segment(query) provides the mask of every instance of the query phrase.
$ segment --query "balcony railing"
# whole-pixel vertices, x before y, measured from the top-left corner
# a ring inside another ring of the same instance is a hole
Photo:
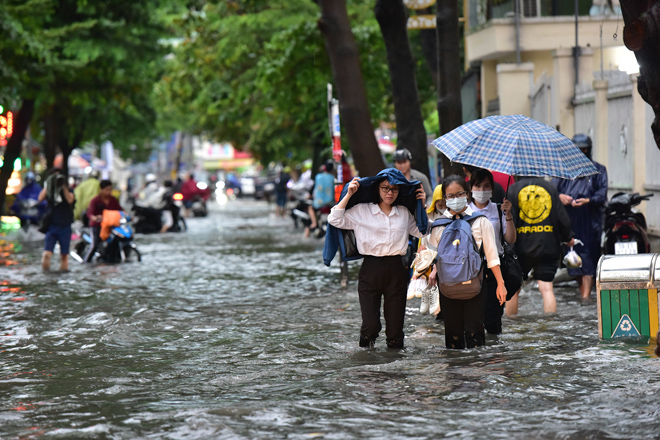
[[[514,2],[518,1],[518,9],[522,17],[529,17],[571,16],[575,14],[575,5],[574,1],[564,0],[469,0],[468,15],[468,23],[471,30],[482,26],[492,19],[514,17],[515,6]],[[589,15],[593,2],[592,0],[578,0],[578,11],[579,15]]]

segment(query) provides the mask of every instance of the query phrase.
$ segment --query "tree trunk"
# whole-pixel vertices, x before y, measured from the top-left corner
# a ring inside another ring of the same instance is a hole
[[[0,215],[5,214],[5,195],[7,188],[9,179],[14,170],[14,161],[21,156],[22,146],[26,131],[34,113],[34,99],[23,99],[21,107],[16,117],[12,136],[8,141],[4,154],[4,159],[2,167],[0,170]]]
[[[418,93],[415,72],[415,64],[410,47],[407,30],[407,17],[405,8],[402,0],[377,0],[374,11],[382,33],[386,49],[388,62],[397,129],[397,148],[406,148],[410,150],[413,156],[412,167],[428,176],[429,174],[426,131],[424,125]]]
[[[660,149],[660,47],[658,43],[660,35],[660,1],[620,0],[625,27],[623,33],[625,46],[634,52],[640,68],[640,75],[638,79],[638,90],[641,96],[653,109],[655,116],[651,126],[656,146]]]
[[[46,166],[49,171],[54,167],[54,162],[57,151],[58,129],[56,120],[52,106],[44,117],[44,128],[45,134],[43,146],[44,155],[46,159]]]
[[[458,0],[438,0],[436,13],[437,23],[437,36],[438,60],[443,60],[439,67],[438,90],[438,100],[437,104],[440,130],[440,135],[444,135],[462,124],[462,107],[460,93],[461,88],[460,73],[460,41],[458,21]],[[442,159],[444,176],[451,174],[462,174],[462,165],[453,164],[443,155]]]
[[[426,61],[427,66],[430,70],[432,79],[437,91],[439,88],[439,77],[438,79],[439,71],[437,40],[437,33],[436,29],[421,29],[419,32],[419,36],[423,53]],[[425,15],[433,14],[433,8],[432,7],[421,10],[418,10],[418,14]]]
[[[345,0],[318,0],[322,15],[318,21],[318,26],[324,37],[326,47],[331,63],[333,75],[338,94],[340,114],[357,170],[363,176],[371,176],[377,174],[384,166],[375,136],[368,106],[365,88],[360,65],[358,49],[352,33],[346,7]]]

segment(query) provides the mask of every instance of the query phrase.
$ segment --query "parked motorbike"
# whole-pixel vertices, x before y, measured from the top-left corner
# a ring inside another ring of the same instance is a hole
[[[147,234],[152,233],[159,233],[163,226],[162,215],[162,210],[149,207],[145,207],[138,205],[133,205],[134,224],[135,232]],[[179,232],[187,230],[187,225],[184,218],[180,214],[180,208],[175,204],[169,209],[172,211],[173,225],[167,232]]]
[[[128,262],[134,257],[138,262],[141,261],[141,255],[133,240],[133,231],[130,222],[130,218],[123,212],[121,212],[120,224],[112,229],[109,237],[98,246],[92,260],[101,261],[108,263]],[[77,233],[81,238],[79,242],[75,245],[71,254],[73,258],[82,263],[92,242],[91,232],[89,228],[84,228]]]
[[[643,201],[648,201],[654,194],[641,195],[637,193],[630,194],[626,193],[615,193],[605,207],[604,239],[603,250],[603,254],[627,254],[650,253],[650,244],[647,233],[647,225],[645,217],[642,213],[633,211],[633,207],[638,205]]]

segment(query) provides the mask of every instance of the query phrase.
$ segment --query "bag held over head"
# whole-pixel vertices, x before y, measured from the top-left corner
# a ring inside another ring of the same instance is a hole
[[[457,216],[453,219],[447,218],[439,218],[433,222],[432,227],[441,226],[446,226],[443,232],[438,246],[437,263],[437,271],[440,291],[448,298],[464,300],[473,298],[481,291],[483,279],[483,257],[480,249],[477,245],[471,230],[471,224],[477,218],[484,214],[469,215]]]

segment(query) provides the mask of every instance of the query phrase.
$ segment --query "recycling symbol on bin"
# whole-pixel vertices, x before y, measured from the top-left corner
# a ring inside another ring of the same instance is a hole
[[[631,319],[627,314],[623,314],[621,318],[613,333],[611,337],[613,338],[622,337],[637,337],[641,336],[640,332],[637,329]]]
[[[623,320],[620,325],[621,330],[627,332],[631,330],[633,326],[629,320]]]

